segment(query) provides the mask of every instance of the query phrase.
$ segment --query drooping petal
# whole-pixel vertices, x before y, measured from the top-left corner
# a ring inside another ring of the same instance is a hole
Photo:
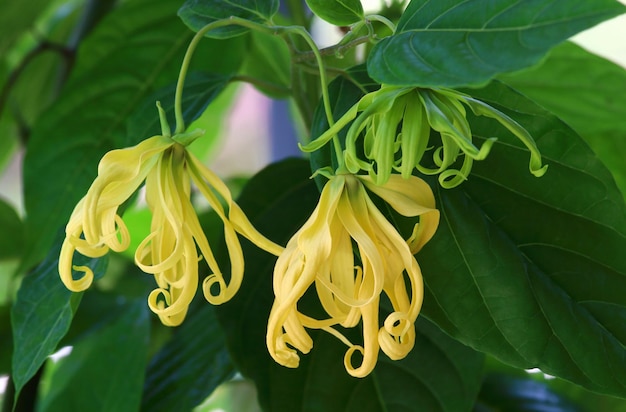
[[[413,254],[417,253],[433,236],[438,226],[440,213],[435,207],[435,201],[433,192],[427,183],[415,176],[405,179],[398,175],[392,175],[387,183],[382,186],[377,185],[367,176],[359,176],[359,178],[367,188],[381,198],[399,213],[405,216],[411,217],[420,216],[420,221],[415,226],[412,235],[407,241]]]
[[[103,242],[115,250],[125,249],[128,245],[119,243],[116,234],[120,222],[114,219],[118,207],[134,193],[158,160],[160,154],[174,143],[168,138],[161,136],[155,136],[143,141],[134,147],[110,151],[102,157],[98,167],[98,175],[85,197],[83,229],[85,238],[90,244],[97,244]]]
[[[148,298],[148,305],[153,312],[158,315],[163,324],[170,326],[179,325],[185,318],[189,305],[195,295],[198,283],[198,258],[193,236],[184,224],[187,217],[185,207],[190,201],[189,179],[184,171],[181,148],[175,147],[165,153],[159,161],[154,171],[148,175],[146,183],[146,196],[153,215],[151,233],[137,249],[136,262],[141,269],[154,275],[158,288],[152,291]]]
[[[410,216],[420,216],[425,229],[414,244],[421,245],[431,237],[432,223],[439,220],[434,206],[434,197],[428,185],[420,179],[406,181],[399,176],[392,175],[381,191],[371,177],[341,174],[330,177],[322,192],[318,205],[303,227],[291,238],[275,266],[273,283],[275,296],[268,323],[266,342],[271,355],[279,364],[297,368],[299,361],[298,351],[308,353],[313,343],[306,329],[321,329],[333,335],[348,346],[344,359],[344,365],[348,373],[356,377],[364,377],[372,371],[376,364],[380,349],[392,359],[402,359],[415,345],[415,322],[423,302],[423,282],[420,269],[409,245],[379,210],[366,192],[366,185],[375,187],[383,200],[389,199],[393,207]],[[328,317],[314,318],[298,311],[298,302],[313,283]],[[335,326],[352,327],[362,320],[362,344],[351,343]],[[393,309],[379,326],[379,303],[382,292],[387,295]],[[360,265],[354,261],[353,241],[357,248]],[[399,191],[410,189],[408,196]],[[415,190],[426,193],[413,194]]]
[[[280,364],[290,367],[298,367],[299,359],[296,351],[288,346],[288,344],[304,353],[308,353],[312,345],[312,341],[302,324],[302,319],[298,317],[297,308],[297,302],[314,282],[320,267],[328,263],[328,258],[332,249],[332,237],[330,227],[334,212],[340,199],[344,184],[344,179],[332,179],[324,188],[320,197],[320,201],[311,216],[299,231],[291,238],[282,254],[278,257],[274,271],[274,292],[276,297],[269,316],[266,342],[271,356]]]

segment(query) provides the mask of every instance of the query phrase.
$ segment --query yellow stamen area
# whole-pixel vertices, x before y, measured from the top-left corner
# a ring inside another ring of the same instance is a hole
[[[275,299],[269,318],[266,342],[271,356],[282,365],[296,368],[300,362],[297,352],[308,353],[314,344],[306,329],[323,329],[349,346],[344,358],[345,369],[354,377],[363,377],[369,374],[375,366],[380,348],[392,359],[400,359],[406,356],[413,346],[415,339],[414,323],[419,313],[423,297],[423,284],[421,272],[413,253],[418,250],[433,236],[438,224],[439,216],[431,189],[425,182],[415,176],[405,179],[398,175],[391,175],[385,185],[378,187],[370,176],[341,174],[331,177],[323,189],[318,205],[306,223],[291,239],[277,261],[274,272],[273,284]],[[378,195],[399,213],[406,216],[420,216],[419,223],[407,242],[376,207],[367,192],[366,188]],[[328,318],[315,319],[298,311],[298,301],[313,284]],[[363,345],[353,344],[333,326],[339,325],[348,328],[356,326],[361,320],[363,329]],[[379,302],[382,291],[387,295],[393,306],[393,312],[379,325]],[[359,366],[353,365],[353,355],[357,351],[363,356]],[[355,262],[353,243],[356,245],[361,264]]]

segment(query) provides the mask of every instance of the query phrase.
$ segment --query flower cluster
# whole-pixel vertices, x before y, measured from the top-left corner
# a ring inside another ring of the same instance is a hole
[[[302,149],[309,152],[317,150],[327,143],[342,129],[352,122],[347,131],[344,154],[346,169],[353,173],[364,171],[370,174],[378,184],[384,184],[395,170],[407,179],[415,169],[426,175],[438,175],[441,187],[452,188],[466,180],[471,171],[473,161],[486,159],[496,138],[488,138],[479,148],[474,144],[471,128],[467,119],[465,106],[469,107],[475,115],[488,117],[498,121],[519,139],[530,150],[531,156],[529,167],[532,174],[539,177],[545,173],[547,166],[542,166],[541,156],[530,134],[518,123],[504,113],[477,99],[457,91],[446,89],[432,89],[383,85],[380,89],[365,95],[355,104],[327,131]],[[422,164],[426,151],[433,148],[432,165]],[[432,145],[431,130],[437,132],[440,137],[439,147]],[[453,167],[462,154],[462,162],[458,170]],[[356,143],[362,138],[362,157]]]
[[[414,255],[435,233],[439,220],[432,191],[424,181],[416,177],[405,179],[393,174],[385,185],[376,185],[370,177],[350,174],[332,175],[323,189],[319,203],[310,218],[291,239],[277,261],[274,271],[273,286],[276,297],[269,318],[267,334],[267,346],[273,358],[283,366],[298,367],[299,359],[295,349],[307,354],[312,347],[312,341],[305,328],[322,329],[334,335],[349,346],[344,358],[345,369],[353,376],[362,377],[370,373],[376,364],[379,348],[393,360],[404,358],[414,345],[415,337],[414,323],[421,308],[423,293],[422,274]],[[375,206],[366,189],[376,194],[402,215],[420,218],[410,239],[404,240],[395,228]],[[320,302],[329,318],[315,319],[298,311],[298,301],[312,284],[315,288]],[[361,320],[363,329],[363,345],[352,344],[335,326],[355,327]],[[382,291],[387,295],[393,307],[393,311],[379,326],[379,302]],[[361,353],[363,359],[359,367],[352,366],[352,355],[357,351]],[[359,261],[355,261],[353,241],[356,245]],[[405,272],[409,287],[405,282]]]
[[[93,272],[89,267],[72,265],[74,252],[93,258],[102,256],[110,250],[121,252],[129,247],[130,235],[117,209],[145,182],[147,203],[152,213],[151,232],[140,244],[135,255],[135,262],[144,272],[154,275],[158,287],[149,295],[148,304],[152,311],[158,315],[164,325],[178,326],[184,319],[198,286],[198,261],[203,257],[212,273],[203,280],[203,293],[211,304],[220,304],[229,300],[238,290],[243,278],[244,266],[243,255],[237,234],[241,234],[263,249],[277,256],[283,249],[257,232],[232,198],[226,185],[181,144],[165,133],[145,140],[134,147],[110,151],[100,161],[97,176],[84,198],[77,204],[66,227],[66,236],[61,249],[58,268],[62,281],[71,291],[84,291],[93,282]],[[196,186],[223,222],[225,238],[231,265],[231,272],[227,282],[216,260],[191,203],[191,181]],[[73,270],[83,273],[80,278],[74,279]]]
[[[143,271],[154,275],[158,287],[149,295],[148,304],[164,324],[174,326],[182,322],[199,285],[198,260],[204,259],[211,271],[202,284],[205,298],[214,305],[226,302],[237,292],[243,279],[244,259],[238,235],[242,235],[264,250],[278,256],[273,275],[274,302],[269,315],[266,342],[270,354],[281,366],[298,367],[299,353],[309,353],[314,342],[307,330],[316,329],[330,333],[348,346],[343,360],[347,372],[356,377],[365,377],[375,368],[380,349],[394,361],[405,357],[415,344],[415,320],[422,306],[423,284],[421,270],[414,255],[434,236],[439,223],[439,215],[432,190],[427,183],[413,174],[416,169],[423,174],[438,175],[441,187],[455,187],[468,177],[473,161],[486,158],[495,139],[488,139],[479,147],[474,144],[465,106],[476,114],[496,119],[522,141],[531,151],[530,171],[540,177],[546,170],[533,139],[524,128],[500,111],[467,95],[451,90],[384,86],[377,91],[367,94],[342,117],[323,134],[302,149],[314,152],[334,138],[335,148],[341,148],[337,132],[348,127],[344,153],[338,153],[338,170],[317,170],[327,179],[318,204],[312,215],[283,248],[258,233],[232,198],[225,184],[184,147],[197,136],[194,132],[171,137],[161,110],[162,135],[152,137],[133,147],[109,152],[101,159],[97,177],[85,197],[78,203],[68,223],[59,261],[59,271],[64,284],[73,291],[85,290],[92,283],[93,275],[90,268],[72,265],[74,251],[90,257],[99,257],[111,250],[120,252],[129,246],[129,233],[117,210],[145,180],[147,202],[152,214],[151,232],[136,249],[135,262]],[[192,183],[206,199],[222,221],[230,262],[231,276],[223,276],[190,201]],[[406,240],[378,208],[370,194],[374,194],[401,215],[411,218],[415,224],[411,236]],[[303,313],[299,304],[306,292],[314,289],[324,313],[321,317]],[[363,342],[353,343],[342,333],[342,328],[352,328],[361,324]],[[431,149],[431,131],[437,132],[440,138],[428,165],[422,163],[427,151]],[[393,308],[381,322],[379,306],[383,292]],[[84,273],[75,280],[73,270]]]

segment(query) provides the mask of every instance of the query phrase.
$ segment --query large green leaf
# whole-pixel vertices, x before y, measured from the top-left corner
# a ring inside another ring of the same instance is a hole
[[[470,118],[474,135],[480,140],[493,136],[501,136],[486,161],[476,162],[468,181],[457,189],[445,190],[434,184],[441,220],[437,233],[418,255],[428,290],[423,311],[451,335],[478,350],[490,353],[506,363],[523,368],[535,367],[596,391],[626,397],[626,260],[622,251],[626,249],[626,205],[610,174],[580,137],[562,122],[525,98],[501,84],[495,83],[486,88],[472,92],[475,96],[499,108],[525,126],[535,138],[549,168],[543,178],[534,178],[527,170],[528,152],[497,123],[484,118]]]
[[[59,99],[36,123],[29,143],[24,166],[25,204],[27,212],[27,254],[24,264],[29,265],[38,260],[48,248],[57,229],[64,224],[74,205],[86,191],[95,176],[99,159],[108,149],[135,144],[148,136],[126,136],[126,121],[151,92],[175,81],[184,51],[192,35],[174,14],[179,2],[175,0],[159,1],[140,0],[125,3],[105,18],[80,47],[75,68]],[[224,43],[205,39],[196,53],[207,55],[214,54],[223,47],[237,51],[243,43],[239,38]],[[236,71],[242,59],[241,53],[234,53],[211,63],[211,71],[226,73]],[[152,116],[157,117],[155,108]]]
[[[600,392],[626,397],[626,321],[626,261],[622,251],[626,249],[626,205],[609,172],[580,137],[561,121],[530,101],[502,84],[494,83],[486,89],[467,91],[502,110],[526,127],[536,139],[549,168],[545,176],[539,179],[528,173],[528,151],[498,123],[488,118],[469,116],[470,123],[478,141],[493,136],[500,136],[487,160],[475,163],[470,180],[455,190],[444,190],[432,179],[442,217],[437,234],[417,256],[423,271],[428,293],[425,298],[423,313],[454,337],[480,351],[489,353],[510,364],[524,368],[538,367],[547,372]],[[338,102],[350,105],[359,88],[347,87],[344,80]],[[409,236],[411,227],[399,220],[398,224]],[[321,158],[313,153],[312,159],[319,162]]]
[[[259,23],[263,23],[269,21],[274,14],[278,11],[279,1],[275,0],[186,0],[178,13],[180,17],[187,26],[196,32],[200,30],[205,26],[220,20],[226,20],[230,17],[237,17]],[[208,31],[204,36],[218,38],[226,38],[236,36],[244,33],[248,30],[241,26],[233,25],[229,25]]]
[[[74,294],[65,288],[58,275],[58,255],[61,247],[55,247],[50,252],[47,258],[31,273],[24,278],[11,312],[11,320],[13,333],[14,347],[12,366],[12,377],[17,393],[41,366],[48,356],[56,350],[59,342],[65,335],[69,329],[74,312],[82,294]],[[107,258],[87,259],[78,255],[75,260],[76,265],[86,265],[92,268],[95,278],[100,278],[106,269]]]
[[[103,323],[97,324],[90,334],[72,345],[72,352],[67,356],[59,360],[58,364],[50,365],[53,369],[48,378],[51,384],[46,394],[38,403],[38,411],[70,411],[74,410],[134,412],[138,410],[141,398],[141,388],[143,384],[150,329],[148,310],[144,300],[124,301],[118,299],[116,307],[117,315]]]
[[[551,111],[575,129],[587,142],[609,168],[622,192],[626,198],[626,163],[624,159],[626,152],[626,123],[624,119],[626,108],[626,72],[624,68],[591,53],[572,43],[566,43],[553,49],[541,65],[524,71],[501,77],[502,80]]]
[[[396,33],[377,44],[368,58],[368,70],[371,76],[380,83],[428,87],[433,86],[451,87],[483,83],[500,73],[513,71],[535,64],[552,47],[581,31],[616,15],[626,12],[626,7],[614,0],[575,0],[569,1],[519,0],[504,0],[487,2],[480,0],[412,0],[398,23]]]
[[[441,411],[469,411],[479,388],[482,360],[482,356],[447,336],[425,318],[420,318],[417,324],[418,331],[415,348],[407,358],[401,361],[392,361],[381,354],[377,368],[368,378],[360,379],[350,377],[344,369],[343,358],[346,348],[342,342],[324,332],[312,333],[314,343],[312,352],[301,356],[300,366],[296,369],[283,368],[270,358],[265,345],[266,324],[273,298],[272,287],[272,275],[275,258],[255,248],[245,247],[246,275],[241,289],[231,302],[217,308],[219,317],[227,336],[230,349],[240,371],[256,381],[261,405],[268,411],[357,411],[414,410],[415,405],[422,405],[424,410]],[[239,202],[260,230],[274,240],[285,243],[309,215],[316,203],[319,195],[314,183],[308,177],[310,173],[308,163],[301,160],[288,160],[269,167],[253,178],[242,192]],[[303,301],[298,306],[305,311],[312,309],[309,302]],[[272,187],[271,194],[267,193],[267,187]]]

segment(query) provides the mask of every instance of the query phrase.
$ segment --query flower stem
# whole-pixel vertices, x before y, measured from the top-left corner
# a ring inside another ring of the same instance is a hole
[[[174,135],[185,132],[185,125],[182,110],[182,105],[181,101],[185,78],[187,73],[191,58],[199,42],[206,33],[217,28],[235,25],[273,35],[288,34],[294,34],[300,36],[307,43],[314,55],[319,71],[323,103],[326,116],[330,127],[334,126],[334,121],[327,86],[327,76],[322,56],[319,49],[306,29],[301,26],[270,26],[233,16],[229,18],[216,21],[208,24],[200,29],[193,37],[187,49],[182,63],[176,88],[174,105],[176,124]],[[341,145],[336,135],[333,139],[337,158],[339,165],[343,164]]]

